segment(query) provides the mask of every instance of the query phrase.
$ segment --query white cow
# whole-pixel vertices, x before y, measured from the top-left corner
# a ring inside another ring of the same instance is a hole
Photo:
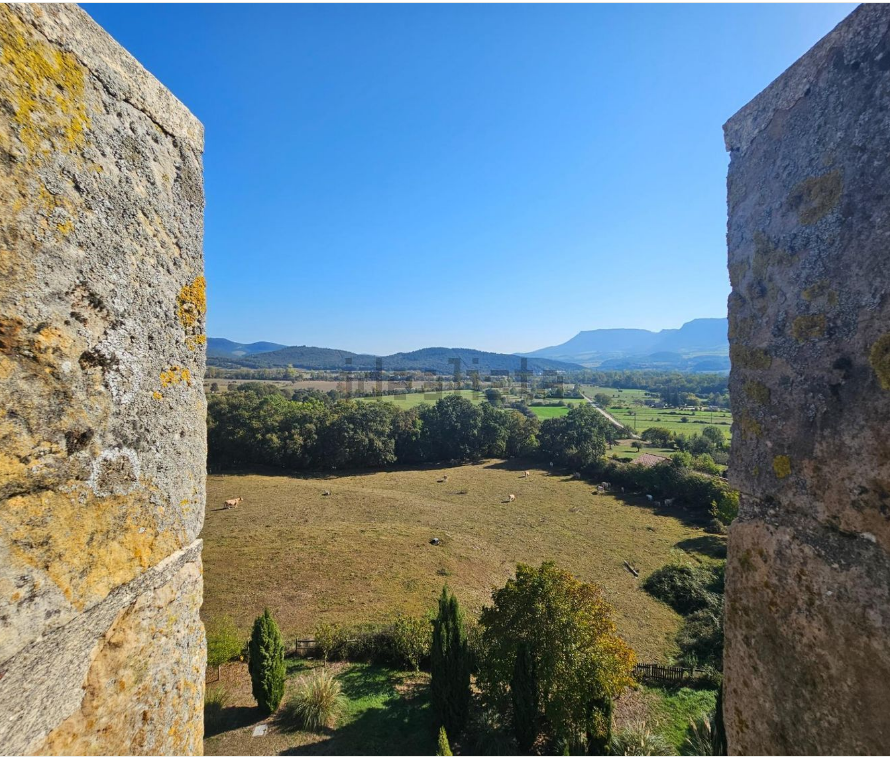
[[[530,476],[530,472],[527,470],[525,470],[522,475],[522,478],[529,478]]]
[[[581,479],[581,476],[579,472],[574,472],[571,476],[575,479]]]
[[[665,499],[664,501],[664,505],[665,507],[669,507],[673,505],[675,501],[674,497],[669,499]]]
[[[225,501],[225,508],[233,508],[239,505],[243,498],[241,497],[229,499]]]
[[[512,502],[515,501],[516,497],[514,494],[510,494],[508,497],[508,502]]]
[[[653,500],[653,496],[648,494],[646,496],[647,501],[652,502]]]
[[[609,490],[611,488],[611,484],[608,482],[603,482],[602,485],[605,490]]]

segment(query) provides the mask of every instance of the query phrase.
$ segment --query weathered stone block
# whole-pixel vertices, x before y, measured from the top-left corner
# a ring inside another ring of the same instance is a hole
[[[204,331],[202,128],[199,122],[76,5],[0,5],[0,711],[0,753],[200,753],[203,633],[198,617],[201,589],[199,532],[203,522],[205,472]],[[170,602],[173,583],[182,590],[179,601]],[[99,688],[115,691],[104,700]]]
[[[890,541],[890,194],[890,6],[863,5],[725,125],[731,161],[728,179],[731,373],[730,388],[735,421],[729,479],[741,492],[740,518],[731,526],[726,591],[725,716],[731,752],[749,754],[839,754],[890,753]]]

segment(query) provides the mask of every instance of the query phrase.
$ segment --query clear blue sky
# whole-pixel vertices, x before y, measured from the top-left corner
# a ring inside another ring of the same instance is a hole
[[[441,344],[515,353],[563,342],[580,330],[608,327],[666,328],[697,317],[725,316],[728,285],[725,262],[725,154],[721,125],[852,10],[854,5],[299,5],[85,5],[86,10],[190,108],[206,127],[206,267],[209,299],[208,334],[243,341],[268,340],[382,354]]]

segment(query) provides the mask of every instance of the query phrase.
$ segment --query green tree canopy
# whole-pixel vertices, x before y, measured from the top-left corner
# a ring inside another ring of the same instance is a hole
[[[482,631],[482,656],[478,681],[488,704],[508,713],[512,706],[511,682],[516,678],[518,667],[521,675],[533,667],[540,704],[540,716],[550,741],[583,744],[592,728],[591,718],[599,701],[613,698],[632,682],[631,674],[634,664],[634,652],[617,634],[612,609],[599,586],[579,581],[551,561],[536,568],[523,564],[517,565],[516,576],[492,595],[493,605],[483,609],[480,624]],[[531,657],[517,664],[517,656],[526,646]]]

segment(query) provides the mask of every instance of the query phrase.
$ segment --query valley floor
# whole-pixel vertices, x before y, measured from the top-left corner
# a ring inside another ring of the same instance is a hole
[[[420,616],[430,612],[443,585],[448,583],[472,618],[489,599],[491,590],[504,584],[520,561],[535,565],[549,558],[582,579],[600,583],[615,609],[617,628],[644,662],[664,661],[672,652],[680,616],[642,590],[641,583],[650,572],[671,561],[688,560],[710,561],[725,555],[725,540],[702,530],[707,519],[688,514],[682,509],[654,509],[640,496],[594,493],[594,485],[524,462],[488,461],[463,466],[429,466],[327,476],[291,476],[252,474],[211,475],[208,479],[208,504],[204,530],[205,622],[229,616],[245,639],[255,617],[269,606],[290,648],[295,639],[310,637],[320,621],[348,624],[391,619],[398,613]],[[237,508],[225,510],[223,500],[240,496],[245,499]],[[625,560],[640,572],[635,579],[624,566]]]

